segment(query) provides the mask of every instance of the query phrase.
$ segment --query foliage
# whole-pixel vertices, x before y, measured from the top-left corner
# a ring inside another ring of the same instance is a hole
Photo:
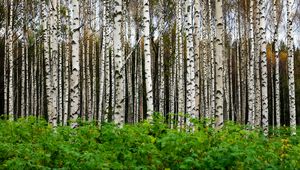
[[[296,136],[290,137],[287,128],[279,130],[274,130],[269,138],[265,138],[258,130],[246,130],[250,127],[245,127],[228,122],[222,130],[217,131],[198,122],[194,122],[195,128],[194,132],[189,132],[185,129],[181,131],[168,128],[163,119],[155,117],[151,123],[147,122],[135,125],[125,125],[121,128],[112,124],[104,124],[100,127],[94,124],[81,124],[78,128],[62,127],[53,128],[44,121],[33,118],[21,119],[15,122],[9,121],[0,121],[0,169],[55,169],[59,168],[66,169],[296,169],[300,168],[300,137]]]

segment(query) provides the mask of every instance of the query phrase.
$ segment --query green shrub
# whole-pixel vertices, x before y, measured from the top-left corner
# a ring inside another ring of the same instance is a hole
[[[90,124],[82,123],[78,128],[62,127],[53,128],[44,121],[33,118],[21,119],[15,122],[7,121],[0,121],[0,169],[300,169],[300,136],[289,136],[287,128],[272,131],[270,137],[266,138],[257,130],[246,130],[247,128],[230,122],[226,123],[223,129],[217,131],[212,128],[204,126],[201,122],[194,121],[194,131],[189,133],[187,128],[180,131],[176,129],[170,129],[158,115],[151,123],[146,122],[134,125],[125,125],[121,128],[111,124],[104,124],[100,127],[94,124]]]

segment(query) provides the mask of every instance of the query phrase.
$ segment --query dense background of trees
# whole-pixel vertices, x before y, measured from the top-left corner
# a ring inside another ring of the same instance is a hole
[[[294,61],[296,104],[296,120],[300,124],[300,54],[299,43],[290,42],[286,39],[288,31],[285,27],[290,24],[291,39],[299,34],[300,15],[299,2],[289,0],[274,0],[274,2],[263,0],[225,0],[221,1],[207,0],[116,0],[112,1],[106,0],[48,0],[37,1],[27,0],[0,0],[0,115],[9,115],[14,119],[30,115],[47,119],[54,125],[67,125],[69,120],[74,121],[79,118],[88,121],[95,120],[99,122],[112,121],[119,123],[135,123],[148,118],[153,112],[161,112],[171,127],[190,125],[189,118],[182,118],[185,114],[197,118],[216,118],[216,121],[207,123],[220,128],[225,120],[232,120],[244,124],[267,126],[290,125],[291,102],[288,67],[289,55]],[[291,8],[286,8],[289,1]],[[280,98],[275,97],[279,91]],[[279,83],[278,90],[275,83]]]

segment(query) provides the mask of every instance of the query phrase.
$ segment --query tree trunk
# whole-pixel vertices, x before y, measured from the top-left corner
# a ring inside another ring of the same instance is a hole
[[[253,126],[254,124],[254,110],[255,104],[254,106],[255,95],[254,76],[254,65],[255,59],[254,34],[254,23],[253,19],[254,9],[253,11],[254,5],[254,0],[251,0],[250,3],[250,31],[249,29],[250,35],[250,54],[249,63],[248,86],[248,122],[250,126]]]
[[[279,62],[279,58],[278,47],[279,49],[278,40],[278,17],[279,13],[277,9],[277,5],[280,4],[275,2],[278,0],[274,0],[273,3],[273,17],[275,25],[274,40],[273,44],[274,42],[275,58],[275,105],[276,123],[276,127],[279,128],[280,126],[280,83]]]
[[[13,0],[10,1],[9,15],[10,21],[9,19],[8,34],[8,55],[9,63],[8,67],[9,71],[8,86],[8,110],[7,108],[8,112],[9,120],[13,120],[14,112],[14,94],[13,79],[13,75],[14,67],[13,63],[14,58],[13,53],[13,11],[14,7]]]
[[[260,14],[261,14],[260,18],[260,22],[261,40],[262,40],[261,45],[262,57],[261,55],[262,82],[262,120],[263,132],[265,136],[268,136],[268,92],[267,69],[267,65],[266,46],[267,46],[265,28],[266,30],[266,17],[265,19],[266,11],[266,5],[265,0],[260,0],[259,6],[260,8]]]
[[[72,24],[73,25],[72,30],[73,33],[72,38],[72,57],[71,62],[72,60],[72,65],[70,79],[71,79],[70,86],[70,98],[71,102],[70,107],[70,117],[73,122],[70,127],[76,127],[77,125],[75,122],[78,118],[80,110],[80,101],[79,103],[80,97],[79,83],[80,81],[80,72],[79,51],[79,41],[80,35],[79,10],[79,1],[77,0],[72,0],[73,9],[73,13]]]
[[[149,0],[144,0],[144,6],[143,13],[144,19],[143,21],[144,25],[143,29],[144,37],[144,43],[145,71],[146,91],[147,111],[147,117],[150,118],[153,112],[153,99],[152,80],[152,73],[151,68],[152,70],[151,61],[150,41],[150,14],[149,9],[150,3],[149,5]]]
[[[294,59],[293,40],[293,33],[292,35],[293,23],[292,24],[293,15],[292,10],[293,0],[288,0],[287,3],[287,27],[288,35],[287,33],[288,39],[287,43],[288,51],[288,76],[289,96],[289,103],[290,117],[290,121],[291,135],[296,135],[296,116],[295,97],[295,86],[294,67]]]
[[[115,25],[114,30],[114,48],[115,68],[115,89],[116,97],[114,119],[115,123],[120,124],[124,124],[125,120],[125,108],[124,101],[125,103],[124,94],[124,69],[122,69],[124,61],[123,53],[122,49],[122,40],[121,42],[122,33],[121,29],[122,25],[122,0],[115,0],[114,5],[115,3],[115,8],[114,21]]]
[[[223,105],[223,87],[224,89],[223,80],[223,36],[224,32],[223,23],[223,5],[222,1],[216,1],[216,20],[217,24],[216,29],[216,58],[215,56],[216,64],[216,113],[216,128],[221,128],[223,125],[223,110],[224,112]]]
[[[195,51],[195,115],[199,120],[200,114],[200,27],[199,29],[200,23],[200,0],[195,0],[194,9],[194,33]]]

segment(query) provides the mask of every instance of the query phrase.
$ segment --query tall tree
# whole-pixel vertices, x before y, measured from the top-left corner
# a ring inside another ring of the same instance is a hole
[[[260,15],[260,29],[261,33],[260,37],[261,41],[261,51],[262,53],[261,58],[262,86],[262,92],[261,90],[262,96],[262,120],[263,132],[266,137],[268,134],[268,90],[267,65],[266,46],[267,48],[266,35],[266,10],[266,2],[265,0],[261,0],[259,1]]]
[[[195,50],[194,48],[195,54],[195,114],[196,114],[195,116],[199,118],[200,117],[199,113],[200,115],[200,21],[200,0],[195,0],[194,9],[194,34]]]
[[[124,86],[124,72],[122,67],[124,62],[123,49],[121,37],[123,36],[122,33],[122,0],[115,0],[114,5],[115,3],[114,25],[115,23],[114,30],[114,48],[115,68],[115,84],[116,92],[115,90],[116,96],[116,101],[114,117],[114,121],[119,124],[124,124],[125,120],[125,111]]]
[[[144,46],[145,66],[145,76],[146,88],[146,92],[147,112],[147,116],[149,119],[152,114],[154,109],[153,102],[153,97],[152,74],[151,58],[150,43],[150,13],[149,9],[150,3],[149,5],[149,0],[144,0],[143,3],[143,26],[144,42]]]
[[[291,134],[296,136],[296,116],[295,97],[295,86],[294,67],[294,59],[293,40],[293,34],[292,36],[293,28],[293,21],[292,23],[293,15],[292,10],[293,0],[287,0],[287,27],[288,35],[287,33],[288,39],[287,43],[288,51],[288,77],[289,95],[289,99],[290,119]]]
[[[186,90],[187,88],[187,102],[187,113],[193,118],[195,115],[195,69],[194,50],[193,35],[193,31],[192,14],[193,14],[192,11],[193,7],[192,0],[188,0],[187,5],[187,10],[188,14],[187,19],[187,29],[186,27],[187,33],[187,71],[186,75],[187,85]]]
[[[72,0],[72,10],[73,14],[72,23],[72,48],[71,71],[70,80],[71,78],[70,87],[70,115],[71,119],[73,122],[70,126],[77,126],[77,124],[73,121],[76,121],[79,115],[80,109],[80,91],[79,87],[80,75],[79,50],[80,27],[79,14],[79,1],[77,0]]]
[[[254,103],[255,97],[254,72],[255,53],[254,38],[254,0],[251,0],[250,3],[250,31],[249,29],[250,35],[250,50],[249,63],[248,86],[248,122],[252,127],[254,124]]]
[[[280,0],[274,0],[273,3],[273,12],[274,28],[274,36],[273,41],[274,45],[275,57],[275,104],[276,124],[277,128],[281,127],[280,126],[280,87],[279,62],[279,55],[278,35],[278,23],[280,14],[278,9],[279,1]]]
[[[216,54],[215,58],[216,68],[216,94],[215,92],[216,98],[216,128],[221,128],[223,125],[223,113],[224,109],[223,104],[223,90],[224,86],[223,81],[223,37],[224,33],[223,22],[223,9],[222,11],[223,5],[223,0],[219,0],[215,2],[216,10]]]

